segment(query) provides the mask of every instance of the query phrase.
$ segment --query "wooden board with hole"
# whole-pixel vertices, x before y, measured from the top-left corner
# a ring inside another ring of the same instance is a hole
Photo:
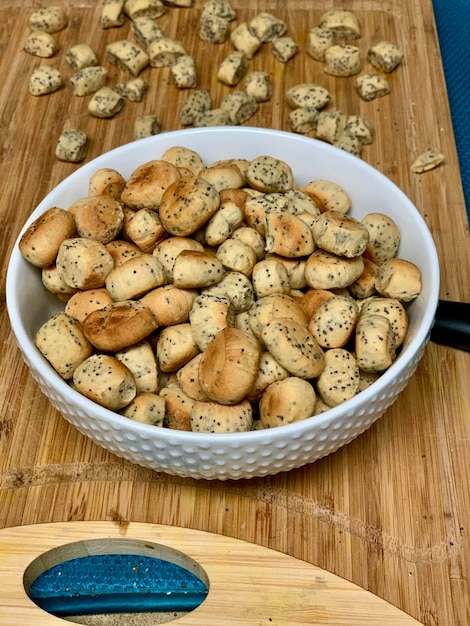
[[[134,555],[162,559],[188,569],[204,581],[208,589],[207,597],[196,609],[178,618],[178,625],[208,625],[224,623],[234,626],[248,624],[282,624],[296,626],[307,626],[311,624],[357,624],[363,626],[413,626],[419,623],[411,617],[367,591],[321,569],[278,552],[237,540],[198,531],[159,525],[132,523],[123,528],[111,522],[71,522],[0,530],[4,563],[0,596],[1,603],[0,624],[7,626],[16,620],[47,626],[63,624],[63,620],[39,608],[28,596],[28,590],[36,578],[50,568],[70,560],[94,555],[113,554]],[[125,623],[115,614],[113,623]],[[154,619],[149,615],[145,623],[154,624]]]
[[[327,570],[371,592],[429,626],[452,626],[470,622],[469,578],[470,471],[467,460],[470,418],[469,354],[430,344],[414,378],[396,404],[369,430],[345,448],[311,466],[268,478],[224,483],[175,478],[132,465],[96,446],[68,425],[42,395],[21,360],[10,330],[5,304],[5,277],[9,254],[24,221],[41,199],[79,165],[57,161],[53,151],[62,129],[72,126],[84,130],[90,138],[87,160],[132,140],[135,116],[155,113],[164,132],[181,128],[179,113],[187,94],[174,86],[169,69],[147,68],[142,74],[150,83],[142,103],[128,102],[114,119],[95,119],[87,113],[87,98],[72,97],[67,80],[71,74],[63,52],[75,43],[86,42],[104,61],[106,43],[129,36],[129,25],[104,31],[99,27],[100,2],[61,0],[70,19],[67,27],[56,35],[61,49],[52,59],[41,60],[22,51],[30,14],[47,2],[0,0],[0,78],[0,179],[2,184],[0,205],[2,281],[0,389],[0,528],[69,521],[100,521],[163,524],[201,530],[258,544]],[[275,60],[266,43],[249,66],[273,74],[273,99],[260,105],[248,125],[288,130],[285,90],[302,81],[317,82],[330,89],[333,97],[330,107],[367,117],[375,129],[375,141],[363,149],[363,158],[392,179],[416,204],[434,235],[441,263],[441,298],[470,301],[469,260],[469,233],[431,0],[352,0],[348,4],[361,19],[363,35],[357,43],[364,53],[372,43],[384,38],[395,41],[403,47],[404,61],[389,77],[391,94],[371,102],[361,101],[354,88],[354,78],[336,79],[323,73],[321,65],[305,54],[306,34],[324,11],[337,5],[333,0],[311,3],[300,0],[233,0],[238,23],[266,10],[285,20],[289,33],[299,44],[299,53],[285,65]],[[193,9],[171,9],[158,22],[169,36],[182,40],[197,62],[200,87],[209,91],[215,105],[231,90],[216,79],[216,67],[231,49],[230,44],[202,45],[197,34],[202,2],[197,0]],[[29,75],[41,62],[59,68],[65,80],[62,89],[48,96],[34,97],[28,93]],[[411,172],[410,165],[416,156],[431,147],[446,155],[443,165],[420,176]],[[107,63],[110,86],[125,76]]]

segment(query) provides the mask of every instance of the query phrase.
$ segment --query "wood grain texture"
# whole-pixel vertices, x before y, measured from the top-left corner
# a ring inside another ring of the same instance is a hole
[[[163,559],[190,571],[204,581],[208,589],[208,596],[201,605],[177,620],[181,626],[218,626],[222,621],[232,626],[282,624],[289,626],[327,625],[345,624],[365,626],[417,626],[419,622],[371,593],[320,568],[275,551],[238,540],[204,532],[161,525],[134,523],[123,525],[110,522],[73,522],[30,526],[0,530],[0,540],[2,544],[1,600],[0,626],[11,626],[12,622],[33,623],[38,626],[60,626],[64,621],[41,610],[29,599],[27,592],[34,580],[48,569],[69,560],[93,555],[124,554]]]
[[[143,103],[127,103],[122,112],[110,121],[89,117],[85,99],[72,97],[68,85],[49,97],[33,98],[26,87],[30,73],[41,61],[21,51],[30,12],[49,3],[0,1],[0,119],[1,335],[0,391],[0,527],[74,520],[119,520],[172,525],[212,532],[265,546],[335,573],[397,606],[428,626],[462,626],[470,623],[469,577],[470,473],[467,448],[470,435],[470,355],[430,343],[414,377],[395,405],[370,429],[350,445],[308,467],[269,478],[222,483],[175,478],[131,465],[96,446],[67,424],[42,395],[22,363],[10,330],[5,303],[5,277],[9,254],[23,222],[40,200],[78,166],[57,161],[53,152],[62,128],[75,125],[88,133],[91,141],[87,159],[132,140],[135,115],[156,113],[164,131],[180,128],[178,113],[186,94],[175,89],[168,70],[144,70],[151,86]],[[284,18],[302,51],[286,65],[275,62],[267,47],[253,61],[252,68],[272,71],[276,88],[271,102],[262,105],[248,124],[287,130],[287,113],[283,96],[286,88],[304,80],[318,81],[332,90],[335,108],[366,115],[376,129],[376,141],[364,150],[363,157],[398,184],[419,208],[434,236],[441,263],[441,298],[470,301],[469,234],[431,0],[350,0],[363,24],[362,50],[378,39],[396,39],[404,49],[405,61],[390,78],[391,96],[368,103],[359,100],[353,89],[353,79],[331,79],[303,52],[306,34],[323,10],[336,6],[334,0],[318,0],[313,8],[302,0],[232,0],[240,22],[265,9]],[[198,41],[197,30],[201,1],[191,10],[171,10],[159,22],[166,33],[182,40],[197,59],[201,87],[207,87],[216,103],[230,90],[216,81],[214,68],[230,49],[230,43],[209,48]],[[59,67],[66,78],[71,74],[62,52],[72,44],[86,40],[103,60],[106,42],[126,37],[128,26],[103,32],[98,25],[100,5],[92,1],[64,2],[69,16],[69,26],[56,35],[62,50],[46,63]],[[419,177],[411,173],[408,166],[417,154],[432,146],[447,156],[444,165]],[[125,77],[109,67],[110,84]]]

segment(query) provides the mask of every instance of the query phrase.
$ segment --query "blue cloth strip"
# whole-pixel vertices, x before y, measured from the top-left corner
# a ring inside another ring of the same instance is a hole
[[[467,214],[470,222],[470,108],[468,100],[468,55],[465,49],[465,43],[470,31],[470,0],[433,0],[433,5],[450,107],[455,139],[457,148]]]

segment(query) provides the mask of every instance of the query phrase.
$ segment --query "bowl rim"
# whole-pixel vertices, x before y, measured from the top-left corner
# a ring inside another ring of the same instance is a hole
[[[58,195],[75,179],[96,171],[116,155],[138,145],[168,142],[172,145],[183,145],[184,138],[201,135],[209,137],[224,134],[259,135],[260,145],[263,137],[287,139],[291,142],[302,144],[313,142],[321,145],[321,150],[330,151],[346,163],[353,162],[359,158],[322,141],[309,137],[285,131],[246,126],[242,127],[212,127],[177,130],[127,143],[105,152],[81,166],[62,180],[40,201],[22,227],[13,247],[8,264],[6,282],[6,304],[11,326],[19,348],[38,372],[50,371],[54,385],[68,404],[76,404],[90,416],[95,416],[112,427],[128,427],[130,419],[99,405],[73,389],[52,367],[37,349],[29,351],[34,342],[24,329],[16,295],[18,285],[15,279],[22,263],[26,263],[18,249],[19,240],[29,224],[50,206],[50,197]],[[229,444],[241,438],[248,443],[263,438],[287,438],[295,432],[298,437],[310,430],[313,422],[319,430],[324,429],[345,413],[352,413],[360,406],[366,405],[380,390],[384,391],[401,371],[407,370],[420,350],[427,343],[438,305],[440,282],[439,261],[433,238],[424,218],[408,196],[391,180],[370,164],[360,159],[361,165],[369,175],[394,188],[395,193],[413,214],[416,220],[421,222],[423,242],[433,263],[425,269],[433,278],[430,284],[429,302],[419,328],[415,335],[393,363],[373,384],[350,399],[320,414],[276,428],[233,433],[203,433],[191,431],[180,431],[132,421],[132,428],[145,438],[172,438],[176,441],[193,445],[210,443]]]

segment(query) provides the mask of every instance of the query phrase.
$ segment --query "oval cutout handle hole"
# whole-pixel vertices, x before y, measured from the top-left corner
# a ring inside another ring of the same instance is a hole
[[[159,614],[159,623],[171,621],[197,608],[206,599],[209,589],[209,579],[202,567],[187,555],[166,546],[137,540],[117,539],[93,539],[64,545],[42,554],[29,565],[24,574],[24,587],[31,600],[38,606],[54,616],[85,624],[91,624],[91,619],[83,621],[86,616],[114,615],[112,624],[128,623],[123,616],[131,614]],[[123,621],[119,621],[118,615],[123,617]]]

